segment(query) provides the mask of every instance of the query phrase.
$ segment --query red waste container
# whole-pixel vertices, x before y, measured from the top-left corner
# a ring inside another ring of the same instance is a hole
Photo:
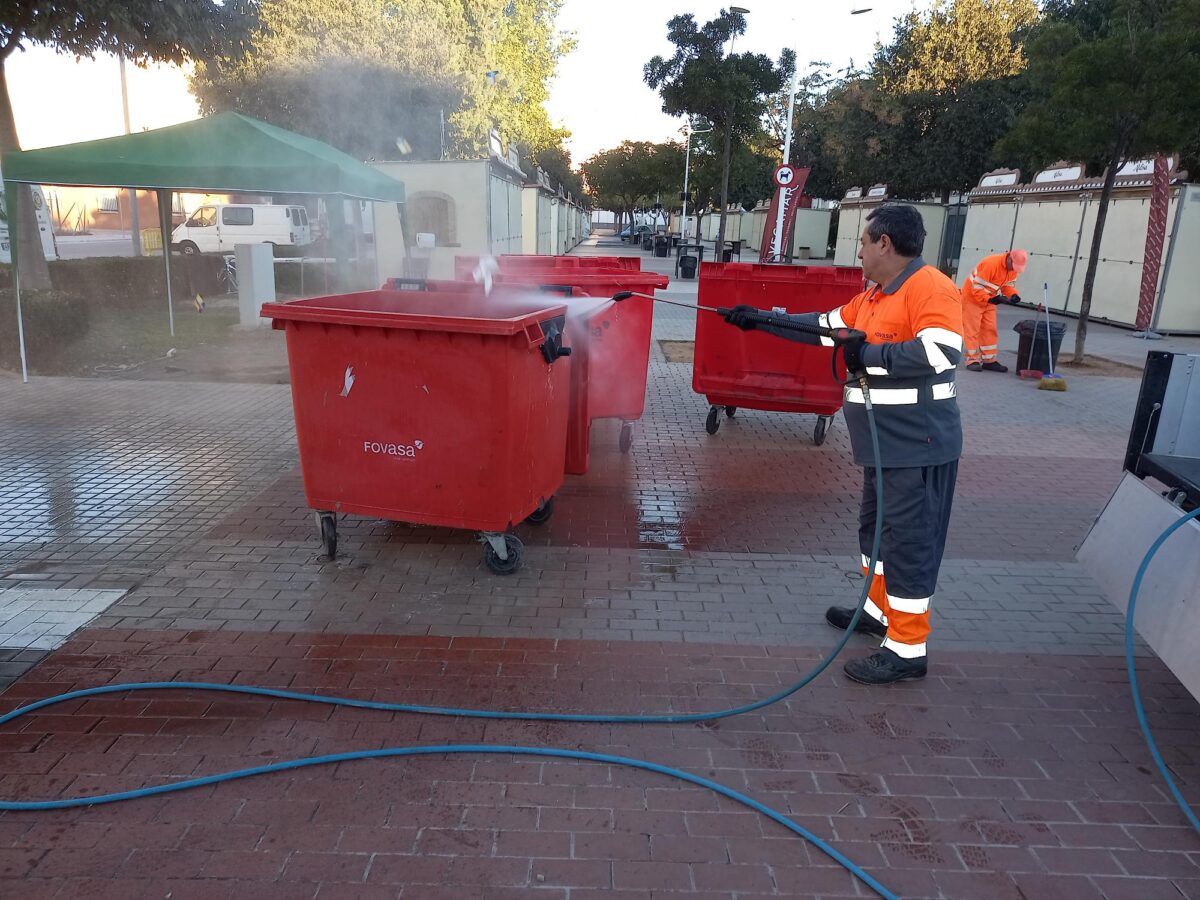
[[[842,407],[845,374],[839,358],[837,379],[832,371],[832,349],[784,341],[769,335],[734,328],[712,313],[697,311],[692,390],[705,396],[710,405],[705,430],[714,435],[720,427],[720,411],[732,418],[738,408],[818,414],[814,443],[823,444],[834,415]],[[861,268],[763,265],[735,263],[703,263],[700,272],[698,303],[703,306],[724,307],[746,304],[767,310],[778,308],[790,313],[827,312],[846,303],[863,288]]]
[[[500,272],[538,272],[568,269],[616,269],[632,271],[641,271],[641,257],[601,256],[592,257],[576,256],[521,255],[513,254],[494,257]],[[461,280],[473,280],[475,270],[479,265],[480,256],[457,256],[455,262],[455,278]]]
[[[349,513],[405,522],[477,530],[483,538],[485,564],[498,575],[516,571],[522,560],[522,543],[506,531],[526,518],[537,524],[549,517],[553,495],[562,484],[570,365],[562,339],[566,308],[559,297],[500,289],[487,299],[479,291],[438,293],[375,291],[266,304],[261,313],[286,334],[298,442],[307,503],[317,511],[323,543],[331,558],[336,552],[336,516]]]
[[[632,446],[633,424],[644,414],[648,366],[654,314],[654,301],[634,296],[609,308],[603,307],[590,313],[586,338],[589,360],[586,384],[589,420],[617,418],[623,422],[618,446],[623,454]],[[670,284],[667,276],[649,272],[595,268],[583,268],[521,273],[501,270],[494,277],[496,284],[534,286],[544,289],[558,287],[580,291],[592,298],[605,298],[626,290],[650,295]],[[585,430],[572,429],[568,434],[567,471],[573,475],[587,472],[590,441],[590,420]],[[584,343],[584,334],[571,334],[575,320],[568,319],[568,334],[574,347]],[[570,306],[586,302],[568,297],[566,301]],[[603,313],[602,321],[595,321],[598,313]]]

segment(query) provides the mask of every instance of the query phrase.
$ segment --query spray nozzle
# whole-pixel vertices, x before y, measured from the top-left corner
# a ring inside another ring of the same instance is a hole
[[[619,302],[630,298],[634,296],[635,292],[626,290],[618,292],[611,297],[614,302]]]

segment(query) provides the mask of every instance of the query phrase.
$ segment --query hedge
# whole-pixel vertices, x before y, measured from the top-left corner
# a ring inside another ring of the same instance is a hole
[[[26,291],[22,290],[22,316],[27,350],[30,355],[39,357],[55,353],[85,335],[89,329],[92,304],[86,298],[60,291]],[[16,312],[15,294],[11,287],[0,289],[0,366],[11,369],[19,368],[19,348]]]

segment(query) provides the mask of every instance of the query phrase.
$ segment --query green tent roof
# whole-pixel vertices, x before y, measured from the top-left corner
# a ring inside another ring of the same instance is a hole
[[[39,184],[113,187],[221,193],[233,192],[338,195],[356,199],[404,202],[404,184],[324,143],[235,112],[226,112],[177,125],[118,137],[28,151],[11,151],[3,154],[2,167],[4,181]]]

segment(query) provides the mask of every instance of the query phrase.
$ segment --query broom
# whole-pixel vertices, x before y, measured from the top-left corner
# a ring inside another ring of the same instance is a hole
[[[1057,391],[1062,392],[1067,391],[1067,383],[1064,377],[1054,372],[1054,365],[1053,350],[1051,339],[1050,319],[1048,305],[1048,283],[1044,283],[1043,289],[1044,293],[1044,304],[1046,316],[1047,348],[1049,367],[1050,371],[1043,374],[1038,386],[1039,390]]]

